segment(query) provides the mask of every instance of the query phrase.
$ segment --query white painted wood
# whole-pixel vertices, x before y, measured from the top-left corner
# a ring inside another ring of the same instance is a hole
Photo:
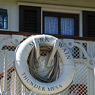
[[[83,18],[82,20],[83,16],[82,18],[82,12],[80,12],[79,19],[79,36],[82,37],[83,37]]]
[[[13,82],[14,90],[13,88],[14,92],[13,95],[16,95],[16,72],[14,72],[14,84]]]
[[[95,88],[94,90],[94,71],[91,69],[89,69],[88,76],[88,95],[95,95],[94,92]],[[88,42],[87,45],[87,51],[89,56],[92,57],[94,56],[93,53],[94,52],[93,49],[94,51],[93,46],[93,42]]]
[[[7,60],[6,55],[6,51],[4,51],[4,91],[7,91]]]
[[[95,95],[94,92],[95,88],[94,90],[94,78],[93,73],[94,75],[93,70],[90,70],[89,68],[88,80],[88,95]]]
[[[73,13],[80,14],[81,12],[82,11],[78,11],[69,9],[64,8],[64,7],[60,9],[61,8],[58,8],[54,7],[56,8],[48,7],[42,7],[42,11],[57,12],[64,13]]]
[[[41,7],[41,35],[43,32],[43,12]]]
[[[94,64],[94,95],[95,95],[95,62]]]
[[[94,95],[95,95],[95,60],[93,64],[94,64],[94,89],[93,87],[94,91]],[[93,53],[95,59],[95,42],[94,44],[93,42],[94,46],[93,49],[94,47],[94,53],[93,51],[94,55]]]
[[[12,31],[19,31],[19,18],[18,20],[19,12],[18,14],[19,7],[17,6],[11,6],[10,8],[11,12],[11,16],[10,17],[12,18],[9,18],[10,24],[11,22],[10,29]]]
[[[44,7],[42,8],[46,7],[45,8],[47,7],[48,8],[52,7],[50,8],[58,8],[56,9],[60,8],[59,9],[65,8],[63,9],[68,9],[71,10],[69,9],[79,11],[85,10],[88,11],[95,11],[95,8],[87,8],[85,7],[86,8],[82,7],[77,6],[79,7],[69,6],[62,6],[58,5],[44,4],[40,4],[29,2],[20,2],[22,1],[18,2],[18,5],[22,5],[33,6]]]

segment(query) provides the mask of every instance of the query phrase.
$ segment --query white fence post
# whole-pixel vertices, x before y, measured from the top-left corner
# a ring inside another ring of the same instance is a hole
[[[94,95],[95,95],[95,62],[94,64]]]
[[[4,50],[4,82],[5,80],[4,85],[4,91],[7,91],[7,61],[6,56],[6,52]]]

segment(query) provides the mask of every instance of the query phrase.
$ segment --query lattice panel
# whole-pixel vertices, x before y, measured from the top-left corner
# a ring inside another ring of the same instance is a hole
[[[17,46],[10,45],[12,46],[8,45],[4,45],[1,51],[0,52],[0,81],[1,91],[4,92],[2,91],[7,91],[11,92],[11,95],[32,95],[33,93],[28,90],[22,83],[17,75],[17,74],[14,67],[14,56],[15,52],[14,51],[16,47]],[[66,89],[62,92],[58,94],[55,95],[88,95],[88,73],[89,69],[85,67],[85,66],[82,62],[78,63],[80,62],[76,62],[75,65],[76,69],[76,73],[73,81],[71,85]],[[72,54],[75,59],[85,58],[84,57],[84,56],[81,52],[79,48],[75,47],[74,47],[72,51]],[[87,51],[87,43],[82,43],[80,41],[80,44],[82,44]],[[37,95],[39,95],[38,93]]]
[[[78,59],[82,58],[85,59],[86,59],[84,55],[80,49],[78,47],[74,46],[71,50],[73,57],[73,58]],[[80,44],[87,52],[87,43],[82,41],[78,42],[76,42],[78,41],[74,42]]]
[[[11,95],[24,95],[25,92],[28,92],[27,88],[22,84],[18,76],[17,75],[17,74],[14,67],[14,62],[15,52],[16,46],[9,45],[4,45],[2,48],[1,52],[0,50],[0,81],[1,91],[2,93],[10,91],[8,92],[11,92]]]
[[[86,68],[84,64],[80,63],[76,62],[78,63],[75,63],[76,71],[74,79],[71,85],[65,90],[59,94],[57,95],[88,95],[88,69]]]
[[[75,47],[72,49],[72,53],[73,57],[77,59],[80,58],[80,51],[78,47]]]

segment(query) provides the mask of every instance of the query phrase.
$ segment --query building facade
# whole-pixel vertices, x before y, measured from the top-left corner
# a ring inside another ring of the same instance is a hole
[[[95,52],[95,48],[94,50],[95,44],[95,38],[94,40],[95,34],[95,1],[93,0],[66,0],[34,0],[0,0],[0,52],[1,50],[0,59],[0,78],[1,92],[4,93],[6,92],[9,95],[20,95],[31,95],[28,93],[33,93],[29,91],[23,84],[16,73],[13,60],[14,55],[16,46],[17,46],[25,39],[30,35],[45,34],[47,34],[55,36],[62,40],[67,46],[70,41],[74,43],[73,50],[71,47],[70,49],[72,52],[76,68],[76,73],[72,84],[66,89],[58,94],[56,95],[95,95],[95,74],[94,70],[95,66],[94,61],[92,63],[87,61],[88,56],[94,60]],[[82,46],[83,48],[80,47]],[[91,65],[86,65],[89,64]]]

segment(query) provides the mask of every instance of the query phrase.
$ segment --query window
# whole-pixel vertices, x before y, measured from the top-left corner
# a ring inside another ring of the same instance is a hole
[[[25,6],[20,5],[19,8],[19,31],[22,32],[36,33],[39,34],[41,33],[41,23],[43,24],[43,28],[42,31],[43,29],[42,33],[47,34],[65,35],[74,36],[79,36],[79,15],[77,14],[68,14],[48,12],[43,12],[42,16],[43,18],[43,20],[41,20],[41,7]],[[41,22],[42,21],[44,22]]]
[[[5,9],[0,9],[0,29],[7,29],[8,27],[8,23],[7,10]]]
[[[23,6],[19,6],[19,30],[20,32],[24,32],[37,33],[41,33],[41,8],[39,7]]]
[[[95,12],[93,12],[83,11],[83,36],[86,37],[95,37]]]
[[[53,34],[66,35],[70,35],[79,36],[79,16],[76,14],[66,14],[56,13],[44,12],[43,15],[43,29],[44,33],[49,34]]]

